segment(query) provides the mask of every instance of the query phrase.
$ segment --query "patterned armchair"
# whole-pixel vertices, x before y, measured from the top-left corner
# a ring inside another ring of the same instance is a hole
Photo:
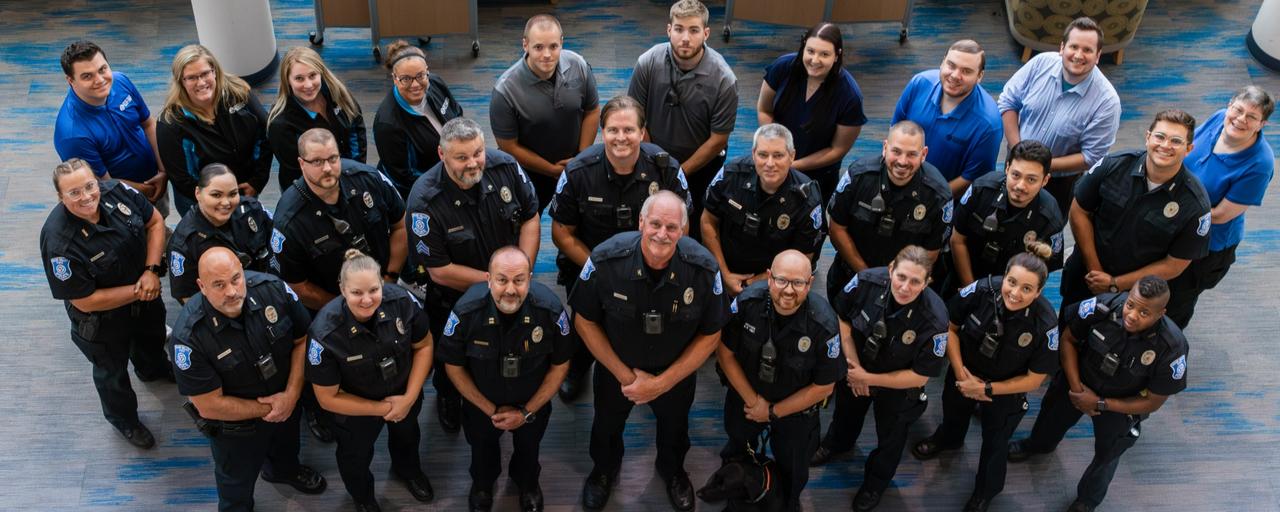
[[[1021,58],[1024,63],[1031,57],[1033,51],[1056,51],[1062,41],[1062,34],[1068,24],[1077,17],[1086,16],[1093,18],[1102,27],[1104,35],[1101,53],[1115,53],[1115,63],[1122,64],[1124,48],[1134,39],[1147,5],[1147,0],[1004,0],[1011,36],[1025,47]]]

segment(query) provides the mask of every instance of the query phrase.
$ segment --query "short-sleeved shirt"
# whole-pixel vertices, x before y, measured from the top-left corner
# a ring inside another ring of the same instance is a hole
[[[436,357],[446,364],[464,367],[483,396],[498,405],[522,406],[536,393],[552,366],[567,363],[575,350],[569,316],[557,296],[543,284],[533,281],[520,309],[511,315],[502,314],[495,305],[486,282],[474,284],[458,301],[445,324]],[[504,364],[510,357],[518,361],[514,376],[504,377]]]
[[[490,106],[490,125],[495,138],[512,139],[552,163],[573,157],[578,151],[583,119],[586,113],[597,108],[599,102],[595,78],[589,65],[580,55],[569,50],[562,50],[553,78],[547,80],[541,79],[530,70],[524,55],[499,77],[493,88]]]
[[[627,94],[634,98],[644,107],[648,134],[653,142],[668,151],[681,162],[687,161],[713,133],[727,134],[732,132],[736,121],[738,98],[735,75],[722,56],[710,47],[704,46],[703,55],[696,67],[686,73],[678,70],[668,42],[655,45],[639,57],[633,72]],[[674,87],[680,105],[674,107],[668,100],[668,93]]]
[[[831,147],[838,126],[863,126],[868,121],[863,111],[863,96],[853,76],[844,67],[838,70],[839,76],[831,82],[831,88],[826,91],[820,91],[807,100],[802,94],[796,94],[794,104],[782,104],[789,84],[791,69],[797,57],[797,53],[790,53],[780,57],[766,67],[764,80],[775,92],[773,107],[774,121],[788,128],[793,135],[797,158],[802,158]],[[835,162],[827,167],[809,171],[814,174],[838,170],[841,162]],[[825,112],[819,112],[819,119],[815,120],[814,110],[821,107]],[[830,94],[830,99],[824,101],[819,95]]]
[[[730,303],[731,315],[721,338],[725,347],[732,351],[753,389],[771,403],[777,403],[810,385],[827,385],[839,382],[846,373],[846,363],[842,355],[838,318],[828,302],[815,292],[810,291],[799,309],[786,317],[777,313],[770,300],[768,282],[762,281],[749,286]],[[760,376],[763,348],[768,342],[775,346],[774,378],[772,383],[763,381]]]
[[[338,386],[344,392],[370,400],[381,400],[387,397],[405,393],[413,361],[413,345],[430,335],[428,316],[408,292],[394,284],[384,284],[382,290],[382,302],[368,320],[362,322],[356,319],[348,308],[344,297],[337,296],[318,312],[310,327],[306,369],[307,380],[318,386]]]
[[[1106,293],[1065,307],[1063,311],[1068,317],[1063,321],[1077,342],[1079,372],[1082,383],[1103,398],[1124,398],[1136,396],[1144,389],[1167,397],[1185,389],[1187,364],[1188,344],[1181,330],[1168,317],[1162,316],[1154,326],[1140,333],[1130,333],[1125,330],[1123,320],[1123,305],[1130,294],[1126,292]],[[1107,376],[1104,365],[1109,354],[1117,367]]]
[[[184,216],[175,229],[169,240],[165,255],[168,259],[170,291],[173,298],[184,299],[197,293],[198,262],[203,253],[212,247],[226,247],[235,253],[246,270],[278,274],[281,270],[270,245],[275,224],[270,215],[256,198],[241,195],[239,205],[233,210],[230,218],[221,226],[214,226],[197,206],[191,214]]]
[[[728,163],[712,178],[703,207],[718,218],[719,237],[721,248],[730,272],[756,274],[769,268],[775,255],[787,249],[794,249],[807,254],[815,254],[820,251],[826,234],[825,218],[821,204],[822,196],[817,183],[804,174],[792,169],[774,194],[768,194],[763,189],[751,155],[746,155]]]
[[[952,217],[952,197],[947,184],[935,167],[925,161],[908,183],[901,187],[891,184],[882,156],[874,156],[855,161],[841,178],[827,208],[831,221],[846,227],[860,254],[869,267],[886,266],[906,245],[918,245],[927,250],[940,250],[944,244],[946,231]],[[883,213],[874,212],[872,206],[877,193],[881,195],[885,208]],[[881,225],[893,225],[892,233],[883,233]],[[847,267],[842,258],[836,258],[835,264],[842,268]]]
[[[1053,252],[1047,262],[1050,271],[1061,269],[1063,262],[1063,230],[1066,223],[1053,196],[1043,188],[1026,207],[1018,208],[1009,202],[1005,173],[993,172],[979,178],[972,183],[956,204],[953,222],[954,230],[964,237],[974,278],[1002,274],[1009,259],[1026,250],[1027,243],[1037,240],[1051,246]],[[988,231],[984,226],[985,220],[993,214],[996,220],[995,231]]]
[[[944,178],[949,181],[959,177],[971,182],[995,169],[998,153],[1003,141],[1003,124],[996,102],[979,84],[949,113],[941,112],[943,89],[938,68],[917,73],[908,83],[897,102],[891,124],[904,120],[910,120],[920,125],[925,131],[925,143],[929,149],[926,159],[937,168]]]
[[[1210,116],[1197,131],[1194,140],[1194,148],[1185,159],[1185,165],[1198,177],[1205,189],[1211,206],[1215,206],[1225,199],[1237,204],[1249,206],[1260,206],[1270,181],[1274,173],[1275,153],[1260,131],[1256,141],[1250,147],[1235,153],[1223,154],[1214,153],[1213,149],[1223,129],[1225,109]],[[1218,251],[1240,244],[1244,235],[1244,213],[1223,224],[1212,224],[1210,231],[1210,251]]]
[[[143,273],[146,262],[147,239],[146,224],[153,214],[154,208],[143,195],[130,187],[113,180],[100,181],[99,223],[91,223],[71,214],[61,202],[55,206],[44,223],[40,235],[40,248],[45,273],[54,299],[67,301],[87,297],[99,289],[135,284]]]
[[[1062,156],[1083,153],[1086,165],[1091,167],[1104,157],[1114,143],[1120,120],[1121,110],[1120,98],[1112,85],[1097,67],[1081,82],[1063,92],[1062,56],[1056,52],[1047,52],[1036,55],[1014,74],[1005,85],[998,99],[1000,114],[1010,110],[1018,112],[1020,140],[1038,140],[1049,147],[1053,155]]]
[[[224,164],[234,172],[238,183],[247,183],[260,193],[269,180],[273,157],[266,130],[267,113],[251,90],[245,102],[233,104],[219,100],[213,124],[207,124],[185,108],[175,120],[168,120],[162,115],[157,125],[157,145],[168,177],[176,193],[193,200],[201,169],[205,166],[214,163]]]
[[[296,283],[306,281],[336,295],[340,294],[338,276],[347,249],[358,248],[376,260],[385,270],[390,260],[390,235],[392,226],[404,220],[405,206],[393,184],[371,166],[344,159],[338,185],[340,190],[336,205],[327,205],[312,193],[304,178],[300,178],[284,191],[277,206],[271,247],[280,265],[280,276],[287,282]],[[350,227],[348,236],[339,232],[335,220],[346,222]],[[363,240],[368,251],[359,246],[358,240]]]
[[[716,261],[709,251],[688,237],[681,237],[666,269],[649,269],[642,258],[640,232],[626,232],[615,236],[597,246],[584,266],[570,295],[569,302],[575,314],[600,325],[612,349],[626,366],[657,374],[675,362],[696,336],[718,333],[728,320],[727,300]],[[652,331],[655,326],[660,328],[660,333]],[[652,329],[646,331],[647,322]]]
[[[396,88],[392,87],[382,101],[375,116],[373,128],[375,141],[379,155],[378,170],[393,180],[402,197],[407,198],[408,193],[417,178],[439,163],[439,134],[431,121],[403,99]],[[453,96],[445,82],[436,74],[431,74],[426,95],[426,106],[441,126],[453,119],[463,115],[463,107]]]
[[[54,132],[54,145],[60,159],[64,161],[74,158],[82,158],[98,176],[109,175],[113,178],[141,182],[155,176],[159,167],[155,153],[142,126],[152,116],[142,96],[130,80],[122,73],[114,71],[112,86],[104,105],[96,106],[84,102],[69,88],[56,120]]]
[[[922,376],[933,377],[941,375],[944,365],[948,333],[948,311],[942,300],[932,289],[925,288],[911,304],[898,305],[889,290],[890,277],[887,267],[875,267],[858,273],[842,287],[832,304],[838,316],[850,324],[852,340],[862,366],[872,373],[885,373],[909,369]],[[874,338],[875,323],[884,321],[886,335],[882,338]]]
[[[224,395],[244,399],[253,399],[285,391],[288,383],[295,341],[305,336],[310,322],[310,314],[284,282],[272,275],[248,271],[244,273],[246,292],[240,313],[234,318],[217,311],[199,291],[185,304],[167,344],[166,351],[174,367],[179,392],[186,396],[195,396],[221,389]],[[269,357],[275,369],[275,373],[266,379],[258,363]]]
[[[1043,375],[1053,374],[1059,367],[1058,343],[1059,335],[1057,316],[1051,303],[1042,295],[1020,311],[1008,311],[1000,296],[1003,276],[995,275],[976,280],[961,290],[949,303],[950,324],[957,328],[962,361],[967,370],[986,381],[1002,381],[1022,375],[1029,371]],[[995,342],[985,347],[988,335]]]
[[[279,183],[286,187],[301,175],[298,157],[297,143],[300,136],[312,128],[324,128],[334,135],[341,157],[365,163],[367,159],[367,137],[363,112],[357,112],[352,120],[333,99],[328,85],[322,81],[321,91],[327,106],[325,113],[311,112],[294,97],[285,98],[283,110],[269,124],[267,130],[269,142],[279,166]]]

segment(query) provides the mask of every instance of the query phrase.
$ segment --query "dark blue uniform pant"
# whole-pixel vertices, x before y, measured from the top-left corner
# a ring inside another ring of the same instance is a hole
[[[433,373],[432,382],[438,398],[453,400],[461,400],[461,394],[449,378],[445,369],[445,364],[441,358],[435,358],[433,362]],[[424,305],[424,309],[428,315],[430,330],[434,340],[441,340],[443,336],[443,329],[446,322],[451,313],[452,306],[447,307],[427,301]]]
[[[835,387],[836,406],[827,433],[822,442],[823,446],[833,453],[845,452],[852,449],[862,429],[868,410],[874,406],[874,413],[878,446],[868,455],[865,467],[863,488],[872,491],[883,491],[889,486],[900,462],[906,444],[909,427],[924,413],[928,402],[922,399],[922,388],[899,389],[873,388],[873,397],[854,396],[846,382],[838,382]]]
[[[404,419],[396,423],[387,422],[380,417],[335,415],[336,458],[339,471],[348,492],[357,503],[366,503],[374,501],[374,478],[369,468],[374,455],[375,443],[385,424],[388,435],[387,443],[393,470],[400,477],[406,479],[416,478],[422,475],[419,451],[421,433],[417,418],[423,402],[420,396]]]
[[[1062,310],[1059,317],[1065,318],[1078,312],[1065,310],[1065,308],[1074,303],[1094,296],[1085,282],[1087,271],[1080,252],[1076,251],[1065,262],[1061,279]],[[1198,289],[1192,284],[1185,274],[1169,281],[1170,289],[1170,297],[1166,307],[1166,315],[1178,325],[1183,326],[1190,321],[1199,293]],[[1118,290],[1122,292],[1129,290]]]
[[[594,409],[589,451],[594,464],[594,471],[611,476],[619,470],[624,452],[623,435],[627,420],[634,404],[621,393],[621,386],[611,373],[603,368],[593,373]],[[656,418],[657,436],[656,441],[657,449],[656,466],[659,474],[666,479],[684,473],[684,459],[690,447],[688,417],[696,388],[696,372],[648,404]]]
[[[92,365],[92,375],[104,415],[115,428],[122,430],[132,428],[140,424],[137,412],[137,399],[128,374],[128,363],[133,362],[136,376],[144,380],[153,380],[173,374],[164,352],[165,334],[165,306],[161,299],[140,302],[96,314],[99,323],[92,339],[87,339],[79,333],[82,322],[89,321],[89,316],[77,311],[71,313],[71,339]]]
[[[743,412],[744,402],[731,387],[726,394],[724,409],[724,423],[728,441],[721,451],[721,460],[728,461],[748,457],[747,446],[757,453],[762,449],[759,445],[759,435],[766,427],[770,427],[769,444],[780,475],[777,481],[779,494],[787,505],[786,510],[796,512],[801,510],[799,498],[808,481],[809,473],[808,463],[818,446],[820,435],[820,420],[816,411],[791,415],[768,423],[760,423],[748,420]]]
[[[1136,416],[1110,412],[1104,412],[1092,418],[1094,429],[1094,456],[1077,485],[1077,499],[1095,507],[1102,502],[1119,463],[1120,456],[1136,443],[1140,429],[1140,419]],[[1047,391],[1030,437],[1025,442],[1024,447],[1034,453],[1042,453],[1054,450],[1070,428],[1075,425],[1083,413],[1072,405],[1068,396],[1069,387],[1064,374],[1060,372]]]
[[[949,369],[946,376],[942,397],[943,417],[942,422],[934,434],[936,441],[943,446],[956,446],[963,443],[970,425],[970,418],[975,407],[979,408],[982,431],[982,443],[978,468],[974,486],[974,495],[989,499],[1000,493],[1004,488],[1007,462],[1008,442],[1026,413],[1026,403],[1025,394],[994,396],[991,402],[980,402],[964,397],[956,387],[955,373]]]
[[[210,439],[210,443],[218,492],[220,511],[250,511],[254,509],[254,489],[260,471],[278,478],[288,478],[298,471],[300,409],[295,407],[292,415],[284,422],[274,423],[257,420],[237,423],[237,427],[228,426],[217,436]]]
[[[724,165],[726,159],[727,147],[724,153],[715,157],[701,168],[694,174],[686,176],[692,201],[692,207],[689,211],[689,235],[701,243],[700,221],[704,200],[711,181]]]
[[[500,438],[506,432],[494,427],[489,415],[467,402],[463,409],[463,427],[466,438],[471,448],[470,473],[475,486],[490,490],[502,471]],[[509,475],[522,491],[530,491],[538,484],[541,467],[539,461],[540,443],[546,430],[551,410],[549,403],[537,412],[535,420],[511,431],[513,448],[509,466]]]

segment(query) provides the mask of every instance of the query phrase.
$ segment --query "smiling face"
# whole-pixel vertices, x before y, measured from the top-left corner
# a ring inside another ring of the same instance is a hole
[[[195,196],[201,213],[215,226],[222,226],[228,221],[240,202],[239,190],[234,174],[228,173],[211,178],[207,186],[195,188]]]
[[[341,291],[348,308],[359,322],[370,319],[381,303],[382,297],[382,287],[383,281],[376,271],[372,270],[351,271],[345,276],[341,285]]]
[[[289,86],[293,96],[302,103],[309,103],[313,101],[321,94],[322,84],[322,77],[320,71],[307,64],[300,62],[295,62],[290,68],[288,75]]]
[[[908,135],[904,133],[891,131],[890,135],[883,145],[883,156],[889,175],[890,181],[897,186],[905,186],[921,168],[927,154],[927,149],[924,145],[924,138],[923,133]]]
[[[1243,101],[1235,101],[1229,105],[1225,114],[1224,125],[1224,134],[1235,140],[1250,140],[1259,134],[1261,130],[1266,123],[1263,119],[1263,110],[1256,105]]]
[[[911,261],[903,260],[889,265],[891,281],[890,286],[892,295],[896,303],[900,305],[910,304],[916,300],[928,284],[929,272],[923,266]]]
[[[663,268],[673,255],[676,249],[678,241],[683,235],[684,228],[682,210],[684,206],[674,194],[665,194],[652,203],[648,212],[641,212],[639,230],[641,234],[641,249],[646,262],[662,264],[654,268]]]
[[[218,247],[209,250],[201,257],[198,264],[199,274],[197,285],[208,303],[225,316],[236,319],[240,314],[247,294],[243,268],[238,258],[227,249],[222,247]]]
[[[60,201],[69,212],[82,219],[96,221],[101,192],[99,183],[95,175],[86,165],[75,169],[70,173],[59,176],[57,182]]]
[[[756,141],[752,154],[755,168],[761,183],[761,187],[768,193],[775,193],[787,178],[795,155],[787,149],[785,140],[781,138],[775,138],[759,137]]]
[[[1006,188],[1010,203],[1019,208],[1025,208],[1036,197],[1047,182],[1048,178],[1047,170],[1038,162],[1026,160],[1014,159],[1007,164],[1006,171]]]
[[[805,301],[813,280],[811,265],[807,257],[797,251],[787,251],[776,256],[769,270],[769,293],[774,307],[780,315],[790,315],[796,312]]]
[[[187,96],[194,105],[205,110],[212,110],[215,104],[217,88],[217,73],[207,59],[199,58],[183,67],[181,78],[182,84]]]
[[[667,27],[667,32],[673,53],[679,59],[685,61],[693,60],[701,56],[708,31],[700,17],[696,16],[675,18]]]
[[[556,70],[562,49],[563,40],[561,31],[552,25],[536,25],[530,29],[527,37],[523,39],[523,48],[526,54],[526,61],[529,67],[539,77],[545,79],[551,76]]]
[[[407,57],[396,63],[392,71],[392,77],[398,92],[405,101],[412,105],[419,105],[426,95],[429,85],[429,69],[425,59],[417,57]]]
[[[505,251],[494,258],[487,273],[487,283],[492,298],[498,310],[505,314],[514,314],[520,309],[529,292],[531,280],[530,267],[528,260],[523,254],[516,251]]]
[[[1100,58],[1100,34],[1094,30],[1072,29],[1065,40],[1060,46],[1060,52],[1062,59],[1065,78],[1071,83],[1077,83],[1089,75],[1097,65]]]
[[[69,84],[76,95],[82,100],[92,105],[104,105],[110,93],[113,82],[113,73],[103,54],[99,51],[92,59],[79,61],[72,64],[72,75],[67,78]]]
[[[1038,275],[1020,266],[1015,265],[1010,267],[1001,284],[1001,294],[1006,308],[1011,311],[1020,311],[1031,305],[1040,295],[1042,290],[1042,284]]]
[[[605,121],[602,131],[606,154],[611,162],[621,162],[638,157],[641,143],[645,133],[644,129],[639,126],[639,116],[634,109],[624,108],[611,112]]]
[[[447,174],[462,190],[467,190],[479,183],[482,178],[485,165],[485,150],[483,137],[477,137],[470,140],[453,140],[441,143],[439,150],[439,156],[444,165]]]
[[[1153,129],[1149,130],[1146,136],[1146,147],[1148,151],[1148,162],[1154,168],[1166,170],[1172,170],[1180,167],[1185,157],[1192,147],[1187,128],[1181,124],[1165,121],[1157,121]]]
[[[808,77],[817,80],[824,80],[832,70],[838,56],[834,44],[818,37],[810,37],[806,41],[802,58]]]
[[[951,98],[965,98],[980,81],[984,73],[980,70],[982,55],[975,53],[968,53],[957,50],[949,50],[946,55],[940,67],[940,78],[944,93]]]
[[[336,190],[339,185],[339,178],[342,172],[340,154],[335,140],[329,140],[326,144],[306,143],[298,158],[304,179],[311,189],[321,196],[325,196],[330,192]]]

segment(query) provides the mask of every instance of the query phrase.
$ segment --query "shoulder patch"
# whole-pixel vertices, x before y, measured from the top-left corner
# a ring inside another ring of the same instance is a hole
[[[820,229],[822,224],[822,208],[821,204],[817,204],[813,209],[810,214],[810,219],[812,220],[814,229]]]
[[[1210,213],[1206,213],[1199,219],[1196,234],[1203,237],[1208,234],[1210,230],[1211,224],[1211,211]]]
[[[174,363],[179,369],[184,371],[190,369],[192,362],[190,356],[193,348],[183,344],[174,344]]]
[[[723,292],[723,285],[721,273],[717,271],[714,278],[713,287],[712,291],[714,295],[721,295]]]
[[[976,289],[977,282],[976,280],[968,285],[961,289],[959,293],[961,297],[966,297],[973,293]]]
[[[971,185],[967,187],[965,192],[960,199],[959,202],[962,205],[966,205],[971,196],[973,192],[973,186]]]
[[[273,228],[271,242],[272,251],[278,254],[282,252],[286,237],[277,229]]]
[[[1186,357],[1184,354],[1169,364],[1172,371],[1172,378],[1175,380],[1181,380],[1185,376],[1186,366]]]
[[[715,185],[723,180],[724,176],[724,167],[722,166],[717,173],[713,178],[709,184],[708,189],[715,187]]]
[[[185,258],[179,251],[170,251],[170,272],[173,277],[181,277],[185,272]]]
[[[560,330],[560,334],[563,336],[569,335],[570,331],[570,326],[569,319],[567,311],[563,310],[562,311],[556,323]]]
[[[730,304],[729,309],[732,314],[734,314],[738,313],[738,301],[736,297],[735,297]]]
[[[380,171],[376,172],[383,182],[393,189],[397,188],[394,183],[389,177]]]
[[[942,221],[946,224],[950,224],[952,219],[954,207],[953,202],[949,199],[945,201],[942,210]]]
[[[51,264],[54,276],[61,281],[66,281],[72,277],[72,272],[69,260],[65,257],[55,257],[50,259]]]
[[[855,274],[847,284],[842,289],[844,293],[849,293],[857,287],[858,283],[858,278],[857,274]]]
[[[324,350],[323,346],[315,339],[313,338],[310,340],[307,354],[309,363],[313,366],[319,366],[322,360],[321,356]]]
[[[1046,332],[1047,344],[1048,349],[1052,351],[1058,351],[1059,345],[1059,329],[1055,326]]]
[[[844,191],[847,186],[851,183],[851,179],[847,171],[842,173],[840,178],[835,188],[835,193],[840,193]]]
[[[595,269],[594,265],[590,257],[586,261],[580,272],[579,276],[578,276],[580,280],[585,281],[589,280]]]
[[[683,190],[689,191],[689,186],[686,177],[685,173],[682,167],[677,170],[677,178]]]
[[[1092,297],[1085,300],[1080,303],[1078,309],[1078,314],[1081,319],[1088,318],[1094,311],[1096,307],[1097,299],[1096,297]]]
[[[840,349],[840,341],[838,333],[826,342],[827,352],[826,356],[830,359],[835,359],[839,357]]]
[[[933,354],[938,357],[943,357],[945,354],[947,343],[948,333],[944,332],[936,335],[932,337],[933,347]]]
[[[419,237],[426,237],[429,233],[429,224],[430,218],[428,214],[424,212],[416,212],[411,214],[411,228],[414,234]]]
[[[447,336],[451,336],[455,334],[456,329],[460,322],[459,318],[457,317],[456,313],[451,311],[446,323],[443,329],[443,335]]]
[[[565,186],[566,186],[568,179],[568,172],[564,170],[560,175],[555,187],[555,193],[558,194],[562,193]]]
[[[1062,232],[1059,232],[1051,235],[1050,240],[1053,254],[1060,254],[1063,250],[1064,236]]]
[[[300,300],[295,291],[285,282],[281,281],[285,291],[295,302],[299,302]]]

